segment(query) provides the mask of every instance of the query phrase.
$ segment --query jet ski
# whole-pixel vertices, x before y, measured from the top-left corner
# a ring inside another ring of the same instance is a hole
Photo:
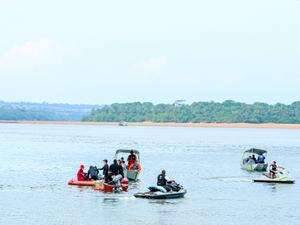
[[[270,183],[280,183],[293,184],[295,181],[291,176],[288,171],[284,170],[286,169],[281,169],[279,170],[278,170],[274,178],[271,176],[270,172],[268,173],[264,173],[262,177],[261,178],[253,179],[253,182]]]
[[[177,190],[172,190],[168,192],[167,191],[165,188],[158,186],[152,186],[147,188],[150,190],[146,192],[138,193],[137,193],[133,195],[137,198],[158,199],[168,199],[183,198],[186,193],[187,193],[186,189],[184,189],[181,185],[180,188]]]

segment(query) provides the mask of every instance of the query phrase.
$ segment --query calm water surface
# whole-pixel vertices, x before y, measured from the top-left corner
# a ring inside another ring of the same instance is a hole
[[[300,130],[270,129],[178,128],[152,127],[125,127],[77,125],[36,125],[0,124],[0,224],[89,224],[136,225],[193,224],[300,224]],[[131,186],[128,193],[114,194],[106,194],[94,191],[90,188],[67,187],[67,180],[73,177],[80,163],[101,165],[104,158],[112,159],[117,148],[134,148],[140,150],[143,169],[139,182]],[[251,147],[257,147],[269,150],[269,157],[284,165],[298,181],[293,185],[255,184],[250,179],[259,175],[241,170],[239,165],[242,152]],[[155,183],[156,177],[162,168],[166,169],[169,176],[175,179],[186,187],[188,192],[185,198],[176,200],[152,200],[136,199],[131,195],[138,191],[145,190],[147,186]]]

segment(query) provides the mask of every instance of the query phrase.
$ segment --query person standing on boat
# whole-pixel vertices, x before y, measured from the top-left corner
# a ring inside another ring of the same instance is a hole
[[[136,154],[135,156],[133,149],[132,151],[131,149],[130,154],[127,159],[128,163],[128,168],[129,168],[135,163],[137,159]]]
[[[121,177],[124,178],[124,172],[122,164],[122,161],[120,160],[118,160],[118,175],[119,175],[123,176]]]
[[[109,169],[115,177],[117,175],[119,174],[119,167],[116,159],[114,159],[113,164],[110,165]]]
[[[270,176],[272,179],[276,178],[276,175],[278,171],[278,169],[282,169],[283,170],[284,168],[278,165],[276,161],[273,161],[271,165],[270,164],[270,169],[269,173],[270,171]]]
[[[106,177],[108,176],[109,166],[108,165],[108,161],[109,160],[105,159],[103,161],[104,164],[103,167],[98,170],[103,170],[103,176]]]

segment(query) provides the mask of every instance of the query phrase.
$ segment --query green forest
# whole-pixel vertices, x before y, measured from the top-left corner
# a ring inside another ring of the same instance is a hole
[[[295,124],[300,122],[300,100],[289,105],[279,103],[272,105],[264,103],[259,103],[249,104],[237,102],[230,100],[228,100],[221,103],[217,102],[195,102],[191,104],[155,104],[148,102],[121,103],[123,104],[116,103],[96,109],[93,109],[89,115],[83,118],[83,121],[95,121],[118,122],[122,121],[131,122],[141,122],[145,121],[160,122],[178,122],[183,123],[190,122],[195,123],[199,122],[216,123],[286,123]]]

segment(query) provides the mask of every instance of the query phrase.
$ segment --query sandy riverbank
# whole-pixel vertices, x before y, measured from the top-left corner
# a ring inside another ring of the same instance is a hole
[[[300,124],[280,124],[270,123],[260,124],[238,123],[172,123],[164,123],[144,122],[131,122],[126,124],[129,126],[145,126],[168,127],[186,127],[191,128],[195,127],[212,128],[258,128],[279,129],[300,129]],[[39,124],[68,125],[85,125],[106,126],[117,126],[120,124],[117,122],[92,122],[70,121],[0,121],[0,124],[6,124],[10,123],[17,124]]]

